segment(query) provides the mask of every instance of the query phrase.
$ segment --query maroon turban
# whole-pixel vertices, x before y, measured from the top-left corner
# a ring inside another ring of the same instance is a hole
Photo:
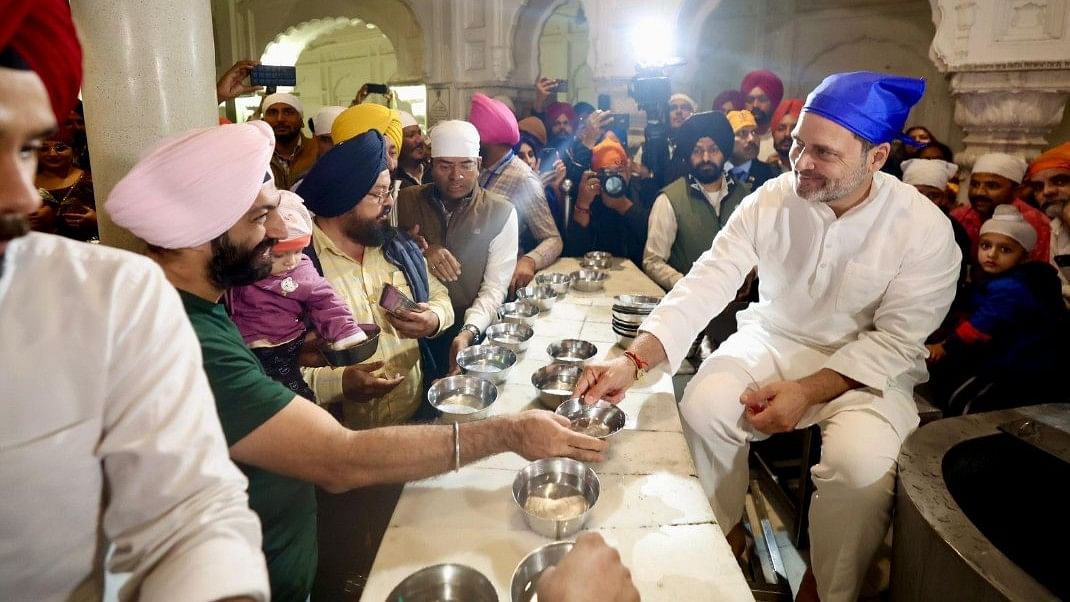
[[[556,102],[549,105],[545,110],[546,120],[548,128],[552,128],[553,123],[563,114],[566,115],[571,123],[575,124],[575,114],[573,108],[569,103],[563,102]]]
[[[783,97],[783,84],[779,77],[771,71],[765,70],[756,70],[745,75],[741,83],[740,91],[746,98],[754,87],[759,87],[766,93],[774,107],[778,105]]]
[[[58,122],[62,123],[76,102],[82,79],[82,53],[71,17],[68,0],[10,0],[4,3],[3,17],[0,21],[0,53],[7,55],[12,52],[41,78],[49,94],[52,108]]]
[[[732,106],[731,110],[744,110],[745,98],[743,94],[735,89],[722,91],[714,100],[712,110],[717,111],[723,111],[722,107],[727,102],[731,102]]]

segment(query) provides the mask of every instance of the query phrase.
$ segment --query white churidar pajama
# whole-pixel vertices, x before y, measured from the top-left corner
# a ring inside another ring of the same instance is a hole
[[[822,432],[822,455],[812,472],[816,488],[810,514],[812,565],[822,601],[855,600],[872,558],[889,525],[898,449],[903,439],[917,426],[918,418],[912,399],[913,386],[926,379],[924,340],[941,322],[954,296],[960,256],[948,218],[913,188],[884,173],[876,173],[867,199],[838,218],[827,205],[802,199],[793,192],[794,175],[786,172],[747,197],[706,252],[642,325],[664,345],[671,371],[677,370],[696,334],[733,298],[746,275],[757,266],[760,300],[738,315],[739,330],[705,361],[685,391],[680,407],[696,468],[720,525],[726,531],[741,520],[748,477],[747,456],[750,440],[763,435],[750,427],[738,398],[748,385],[798,379],[827,367],[863,385],[809,410],[796,428],[818,424]]]

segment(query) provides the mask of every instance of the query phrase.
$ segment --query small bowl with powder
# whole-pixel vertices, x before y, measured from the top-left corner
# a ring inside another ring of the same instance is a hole
[[[555,413],[569,419],[571,430],[600,439],[604,439],[620,431],[624,427],[627,418],[625,412],[616,405],[601,399],[593,404],[586,404],[582,399],[572,398],[558,406]]]
[[[514,500],[522,512],[529,527],[538,534],[558,540],[575,535],[583,526],[600,493],[600,483],[594,471],[584,463],[568,458],[549,458],[531,462],[516,475],[512,488]]]

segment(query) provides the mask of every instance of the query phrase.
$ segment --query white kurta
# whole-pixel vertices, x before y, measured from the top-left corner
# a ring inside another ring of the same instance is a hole
[[[42,234],[33,234],[13,241],[5,252],[0,286],[1,362],[0,390],[0,599],[47,600],[95,600],[103,595],[103,557],[110,541],[117,547],[109,569],[133,573],[120,595],[126,600],[209,600],[241,595],[266,600],[269,594],[259,521],[247,504],[246,479],[230,461],[202,363],[199,345],[175,291],[154,263],[138,255]]]
[[[471,324],[483,331],[496,319],[498,307],[504,302],[517,263],[518,235],[518,220],[515,208],[510,208],[510,214],[500,233],[491,240],[488,248],[486,265],[482,282],[471,307],[465,311],[462,325]]]
[[[739,397],[748,385],[798,379],[826,367],[865,385],[807,411],[798,427],[821,426],[823,446],[820,462],[811,469],[816,488],[810,515],[812,564],[822,601],[855,600],[870,561],[889,525],[898,448],[919,420],[912,399],[912,387],[926,377],[924,340],[941,322],[954,296],[960,257],[949,220],[911,186],[877,172],[869,198],[837,219],[829,206],[800,199],[793,193],[793,174],[787,172],[743,200],[708,250],[640,327],[660,339],[675,372],[697,334],[733,297],[751,268],[758,267],[760,301],[736,315],[740,327],[701,365],[679,404],[696,467],[720,525],[727,530],[741,519],[747,486],[747,451],[751,440],[760,436],[745,422]]]

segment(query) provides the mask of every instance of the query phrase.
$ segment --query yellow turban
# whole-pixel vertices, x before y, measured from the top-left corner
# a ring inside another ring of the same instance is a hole
[[[396,148],[400,153],[403,135],[400,115],[397,111],[377,104],[369,103],[363,103],[348,108],[337,116],[331,128],[331,136],[334,143],[338,144],[374,129],[394,143]]]
[[[752,112],[747,110],[741,110],[739,111],[731,111],[726,114],[728,120],[732,127],[733,132],[737,132],[746,127],[758,127],[754,116]]]

